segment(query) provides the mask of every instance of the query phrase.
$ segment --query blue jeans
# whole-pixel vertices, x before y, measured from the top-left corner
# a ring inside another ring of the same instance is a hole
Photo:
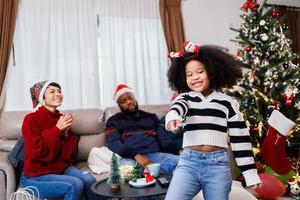
[[[149,153],[141,154],[148,157],[152,162],[153,163],[159,163],[160,165],[160,172],[165,173],[169,173],[173,174],[174,170],[175,170],[178,163],[179,157],[178,155],[175,155],[167,153],[157,152],[152,152],[154,153]],[[120,165],[126,165],[126,164],[134,166],[134,165],[136,161],[131,159],[123,158],[121,158],[120,163]]]
[[[96,194],[91,191],[90,187],[96,180],[92,175],[87,172],[81,171],[74,166],[70,166],[65,170],[63,174],[48,174],[35,177],[28,177],[23,172],[20,181],[23,187],[31,186],[36,187],[39,193],[39,198],[50,199],[63,198],[66,200],[80,200],[82,196],[86,195],[85,196],[87,200],[96,200],[97,198]],[[35,196],[38,196],[37,191],[33,190]]]
[[[231,177],[230,164],[229,157],[226,150],[219,150],[211,152],[205,152],[195,151],[185,148],[181,154],[178,165],[175,171],[166,196],[165,200],[191,200],[202,188],[203,194],[205,200],[228,200],[232,181]]]

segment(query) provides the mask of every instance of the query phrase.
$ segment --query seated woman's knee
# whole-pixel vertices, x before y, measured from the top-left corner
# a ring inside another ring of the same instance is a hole
[[[96,180],[89,172],[83,171],[85,172],[81,172],[84,174],[82,181],[84,182],[84,184],[89,186],[93,184]]]
[[[70,185],[71,183],[71,187],[72,187],[78,191],[83,191],[84,186],[84,182],[80,179],[76,177],[71,177],[70,175],[69,180]]]

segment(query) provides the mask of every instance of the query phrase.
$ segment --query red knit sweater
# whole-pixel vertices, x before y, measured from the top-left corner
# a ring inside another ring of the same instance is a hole
[[[63,171],[73,163],[71,158],[73,154],[77,149],[78,142],[78,138],[71,130],[69,136],[65,139],[63,132],[59,130],[56,126],[57,121],[61,115],[59,112],[53,113],[47,109],[43,106],[36,111],[32,113],[27,114],[24,119],[22,127],[22,133],[24,138],[25,150],[25,156],[23,172],[28,176],[37,176],[50,173],[59,174],[65,172]]]

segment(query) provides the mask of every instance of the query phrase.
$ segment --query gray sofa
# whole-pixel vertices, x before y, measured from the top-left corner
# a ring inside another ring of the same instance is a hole
[[[76,165],[83,170],[89,170],[87,166],[87,161],[90,150],[94,147],[100,147],[105,145],[105,138],[103,133],[105,129],[105,124],[108,118],[119,111],[119,107],[109,107],[104,110],[100,109],[82,109],[61,111],[64,113],[71,112],[75,114],[75,120],[72,126],[72,130],[80,136],[79,147],[79,160]],[[0,200],[9,200],[11,195],[15,192],[18,187],[15,180],[15,172],[7,157],[11,149],[13,148],[21,134],[21,129],[23,118],[29,112],[21,111],[14,112],[3,112],[0,118]],[[141,105],[140,109],[156,114],[160,119],[167,111],[170,105]],[[94,174],[97,180],[101,180],[107,178],[107,174],[98,175]],[[235,162],[232,160],[232,175],[235,179],[234,168]],[[193,199],[196,200],[203,199],[200,193]],[[235,199],[236,200],[241,198],[240,196],[230,198],[231,200]]]
[[[90,151],[92,147],[100,147],[105,145],[105,139],[103,133],[105,129],[105,123],[109,117],[119,111],[119,107],[110,107],[104,110],[100,109],[82,109],[61,111],[64,113],[67,112],[71,112],[75,114],[75,120],[72,126],[72,130],[80,136],[79,147],[79,159],[77,166],[81,169],[88,170],[87,163],[86,163]],[[7,157],[7,156],[16,143],[21,134],[21,128],[24,116],[29,112],[21,111],[17,111],[15,112],[3,112],[0,117],[0,200],[6,200],[10,199],[11,194],[16,191],[17,187],[15,179],[15,172]],[[154,113],[160,118],[165,114],[168,108],[168,105],[145,105],[139,107],[143,110]],[[107,177],[106,173],[101,175],[95,175],[96,179],[100,180]]]

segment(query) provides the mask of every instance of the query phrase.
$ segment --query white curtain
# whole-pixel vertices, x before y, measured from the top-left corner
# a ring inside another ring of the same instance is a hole
[[[16,110],[30,110],[32,106],[29,89],[35,82],[43,80],[53,80],[58,82],[62,87],[65,98],[62,109],[79,108],[92,108],[99,107],[104,108],[110,105],[115,105],[112,98],[117,83],[126,83],[134,89],[140,104],[151,104],[168,102],[170,92],[166,81],[167,59],[167,52],[158,12],[158,0],[25,0],[21,0],[14,41],[15,57],[15,65],[9,66],[7,81],[7,96],[5,106],[5,111]]]
[[[169,100],[170,92],[167,81],[166,74],[168,64],[167,61],[167,50],[159,14],[158,0],[99,0],[97,11],[99,16],[98,27],[99,61],[101,70],[99,70],[101,83],[101,101],[103,106],[114,105],[112,98],[117,84],[124,83],[128,84],[134,91],[140,104],[152,104],[167,103]]]
[[[32,106],[29,89],[35,82],[43,80],[53,80],[58,82],[62,87],[65,98],[62,108],[96,107],[100,106],[98,66],[97,59],[96,28],[96,18],[93,11],[95,1],[75,0],[22,0],[20,6],[18,16],[14,41],[16,65],[9,68],[7,82],[7,96],[5,106],[5,110],[30,110]]]

